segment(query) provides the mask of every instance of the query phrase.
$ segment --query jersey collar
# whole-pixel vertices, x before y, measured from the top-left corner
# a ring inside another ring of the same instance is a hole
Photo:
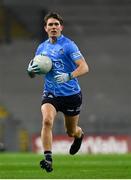
[[[63,37],[62,33],[58,38],[57,36],[57,41],[55,42],[57,42],[63,38]],[[48,40],[47,40],[49,44],[50,42],[49,38]]]

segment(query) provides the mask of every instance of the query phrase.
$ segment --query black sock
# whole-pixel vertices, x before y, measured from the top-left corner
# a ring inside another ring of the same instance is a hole
[[[50,151],[44,151],[45,159],[48,161],[52,162],[52,152]]]

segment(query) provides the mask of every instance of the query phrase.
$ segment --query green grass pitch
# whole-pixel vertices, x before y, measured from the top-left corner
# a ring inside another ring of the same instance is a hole
[[[53,172],[49,173],[48,173],[41,169],[39,165],[39,161],[42,159],[42,155],[35,154],[29,153],[22,154],[20,153],[0,153],[0,179],[131,179],[131,154],[121,155],[73,155],[75,156],[67,155],[54,155],[53,158],[53,168],[54,168]]]

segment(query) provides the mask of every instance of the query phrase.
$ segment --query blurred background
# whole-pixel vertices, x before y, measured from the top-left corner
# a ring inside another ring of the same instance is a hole
[[[39,43],[46,39],[47,37],[43,29],[43,19],[45,14],[49,11],[58,11],[64,19],[64,29],[63,34],[75,41],[83,54],[90,68],[89,74],[80,78],[79,79],[83,93],[83,107],[81,113],[80,124],[88,138],[96,136],[113,137],[121,136],[119,139],[129,138],[131,133],[131,0],[44,0],[24,0],[20,1],[16,0],[0,0],[0,149],[8,151],[33,151],[33,141],[34,137],[39,136],[41,129],[41,114],[40,110],[43,81],[41,76],[37,76],[34,80],[29,78],[26,71],[28,63],[34,56],[35,51]],[[62,113],[58,113],[53,131],[55,136],[65,136]]]

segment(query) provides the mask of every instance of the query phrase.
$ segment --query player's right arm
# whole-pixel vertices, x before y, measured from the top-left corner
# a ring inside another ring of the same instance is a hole
[[[27,70],[28,75],[32,78],[36,77],[35,76],[35,74],[39,74],[40,72],[40,67],[39,69],[38,65],[34,65],[33,62],[33,61],[32,59],[29,63]]]
[[[29,63],[28,65],[27,72],[30,77],[33,78],[35,77],[35,74],[40,74],[40,70],[37,65],[34,65],[33,62],[33,58]],[[39,54],[40,54],[42,48],[42,44],[40,44],[37,49],[35,53],[35,56]]]

